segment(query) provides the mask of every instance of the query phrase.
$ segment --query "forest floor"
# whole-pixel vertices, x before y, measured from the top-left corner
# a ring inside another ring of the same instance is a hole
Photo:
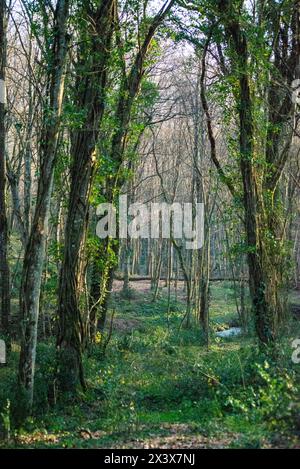
[[[230,283],[214,283],[211,292],[211,334],[208,348],[197,322],[189,329],[180,327],[184,311],[184,291],[180,291],[176,300],[173,290],[170,311],[168,315],[167,289],[161,287],[157,301],[153,302],[149,282],[132,282],[131,299],[122,298],[121,282],[115,282],[110,314],[115,311],[112,336],[104,357],[96,344],[84,358],[88,391],[77,400],[58,399],[53,404],[53,394],[49,400],[49,389],[53,388],[53,368],[55,349],[51,340],[40,343],[38,349],[35,394],[35,416],[26,422],[21,431],[1,446],[23,448],[237,448],[300,447],[299,390],[300,365],[292,364],[291,339],[300,338],[300,318],[293,318],[280,345],[280,367],[258,352],[252,334],[228,339],[217,338],[215,332],[237,324],[234,292]],[[0,368],[0,406],[6,425],[10,418],[10,410],[5,407],[6,400],[15,382],[15,371],[17,366],[18,350],[16,344],[8,367]],[[294,293],[291,302],[300,309],[300,295]]]

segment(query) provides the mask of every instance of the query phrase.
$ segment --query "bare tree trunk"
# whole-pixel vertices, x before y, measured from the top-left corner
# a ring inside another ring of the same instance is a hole
[[[132,251],[131,242],[129,238],[128,237],[125,241],[124,265],[124,279],[122,291],[123,295],[125,298],[129,298],[130,294],[130,275],[131,267]]]
[[[171,308],[171,303],[170,305],[171,297],[171,284],[173,265],[173,255],[172,257],[173,250],[173,246],[171,240],[168,240],[168,249],[167,256],[168,254],[167,268],[168,266],[167,273],[167,277],[166,279],[168,291],[167,299],[168,297],[167,308],[167,324],[169,330],[170,324],[170,317],[169,319]]]
[[[20,293],[21,348],[19,366],[19,377],[20,392],[24,399],[24,413],[26,414],[31,411],[33,399],[35,366],[40,293],[45,253],[45,247],[48,229],[48,222],[58,139],[64,89],[66,56],[67,52],[66,23],[68,18],[69,6],[69,0],[58,0],[55,14],[54,39],[51,51],[51,65],[48,79],[49,83],[48,108],[44,110],[44,122],[41,139],[41,146],[40,173],[35,211],[29,238],[25,252]]]
[[[6,110],[5,109],[5,88],[6,66],[6,43],[7,15],[6,4],[5,0],[1,0],[0,3],[0,89],[0,164],[0,279],[1,323],[4,333],[7,338],[7,346],[9,342],[10,294],[10,270],[8,260],[8,222],[7,217],[6,194],[6,142],[5,119]]]
[[[131,263],[134,269],[134,256],[132,256],[133,252],[133,248],[132,243],[129,237],[124,241],[124,248],[125,246],[124,253],[124,280],[122,292],[125,298],[130,298],[130,281]],[[128,206],[134,202],[134,196],[133,181],[129,181],[128,186],[127,192],[127,196]],[[128,168],[132,171],[132,162],[129,162]],[[137,250],[138,249],[134,249],[134,255]]]
[[[162,248],[161,248],[157,262],[154,280],[154,292],[152,300],[154,302],[156,301],[158,296],[159,290],[160,281],[161,277],[162,259]]]
[[[203,245],[201,273],[200,284],[199,304],[200,308],[199,310],[200,314],[200,320],[204,333],[205,333],[207,345],[209,344],[209,297],[210,275],[210,226],[207,226],[205,232],[206,237],[204,247]]]
[[[11,192],[12,206],[12,220],[11,225],[13,226],[15,218],[16,222],[16,226],[19,232],[22,245],[25,250],[27,238],[27,233],[23,219],[21,209],[19,189],[20,169],[19,167],[16,173],[12,171],[7,163],[7,176],[10,187]]]

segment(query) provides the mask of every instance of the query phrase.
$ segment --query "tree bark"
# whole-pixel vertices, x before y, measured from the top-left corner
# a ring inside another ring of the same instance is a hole
[[[115,16],[115,0],[102,0],[99,9],[85,12],[91,22],[91,49],[87,50],[83,43],[77,70],[76,89],[78,93],[76,104],[80,110],[85,110],[86,117],[80,129],[74,132],[72,136],[71,156],[72,158],[71,185],[65,230],[64,255],[60,274],[58,316],[59,314],[59,327],[57,339],[57,345],[59,353],[58,368],[59,383],[61,388],[71,392],[75,391],[78,384],[85,388],[81,355],[84,341],[87,336],[86,323],[82,316],[82,270],[88,225],[89,211],[89,199],[96,161],[96,146],[104,110],[104,102],[107,79],[107,73]]]
[[[0,85],[1,89],[0,92],[1,96],[0,105],[0,281],[1,321],[2,328],[7,340],[7,345],[9,345],[9,332],[10,304],[10,271],[8,259],[8,223],[7,216],[6,193],[6,141],[5,118],[6,111],[5,94],[6,62],[6,42],[7,20],[7,12],[5,0],[1,0],[0,3]]]
[[[55,13],[54,38],[51,54],[51,62],[49,69],[49,79],[48,109],[44,109],[44,120],[41,138],[40,159],[40,173],[35,211],[30,233],[25,252],[20,293],[21,351],[19,365],[19,389],[24,401],[24,414],[30,413],[33,402],[34,381],[40,294],[44,260],[45,256],[45,247],[48,229],[48,222],[58,139],[59,134],[65,76],[65,66],[67,50],[67,29],[66,25],[69,12],[69,0],[58,0]]]
[[[262,346],[274,344],[278,330],[279,319],[282,314],[282,302],[280,297],[283,277],[284,261],[282,250],[283,241],[281,232],[278,238],[278,228],[280,221],[278,214],[279,204],[276,195],[276,187],[287,160],[291,134],[287,139],[284,151],[278,155],[279,147],[278,135],[272,135],[275,122],[277,126],[276,132],[281,132],[285,122],[291,118],[292,103],[288,92],[283,100],[280,112],[277,112],[275,117],[270,107],[268,115],[270,128],[266,144],[266,162],[260,163],[256,159],[254,105],[251,93],[251,72],[249,65],[248,39],[241,25],[239,17],[238,5],[228,0],[222,0],[217,3],[221,19],[224,25],[226,40],[233,53],[231,61],[239,81],[239,94],[237,102],[240,132],[240,169],[243,187],[243,199],[249,272],[249,284],[255,320],[256,332]],[[295,1],[292,7],[291,19],[292,41],[291,53],[289,59],[283,55],[280,67],[275,62],[276,72],[282,75],[284,84],[293,63],[295,70],[299,56],[299,2]],[[270,96],[274,95],[273,83],[270,89]],[[275,44],[275,58],[279,55]],[[274,4],[271,8],[276,9],[278,5]],[[265,163],[269,166],[267,172]],[[233,188],[227,184],[230,190]],[[208,125],[210,120],[208,115]]]

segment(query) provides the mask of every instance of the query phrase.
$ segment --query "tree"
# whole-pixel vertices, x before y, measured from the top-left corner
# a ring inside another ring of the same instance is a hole
[[[31,411],[33,400],[35,366],[36,354],[40,291],[45,253],[45,246],[47,235],[50,204],[60,128],[64,90],[67,49],[67,24],[69,12],[69,0],[58,0],[53,16],[53,22],[51,26],[50,17],[44,19],[46,23],[46,47],[50,45],[47,41],[51,35],[50,46],[48,52],[49,62],[47,72],[47,96],[45,97],[42,133],[40,137],[40,172],[36,205],[29,238],[26,246],[23,266],[20,298],[21,348],[18,379],[21,396],[24,392],[25,413]]]
[[[93,24],[90,55],[92,61],[87,72],[79,62],[77,70],[78,84],[84,79],[80,101],[86,114],[80,129],[74,133],[72,144],[72,157],[73,163],[71,181],[71,188],[66,225],[64,258],[60,277],[59,300],[59,323],[58,346],[61,351],[59,369],[63,368],[63,386],[75,391],[78,382],[85,388],[81,359],[81,352],[87,332],[86,323],[83,319],[82,308],[80,302],[84,263],[84,252],[88,225],[89,205],[89,197],[98,155],[96,146],[103,114],[106,88],[107,72],[113,28],[119,28],[114,22],[116,18],[116,7],[114,2],[103,0],[95,11],[88,10],[87,13]],[[156,31],[170,10],[174,2],[173,0],[165,3],[151,21],[144,34],[144,38],[135,55],[128,75],[122,62],[123,75],[115,112],[115,126],[108,152],[108,161],[113,161],[115,175],[111,174],[107,177],[106,194],[108,200],[113,201],[116,192],[122,183],[117,176],[122,165],[127,131],[130,121],[132,108],[145,72],[145,62],[150,44]],[[107,303],[107,286],[111,284],[114,265],[111,264],[110,253],[118,247],[116,242],[112,248],[109,242],[104,251],[104,269],[96,274],[101,275],[101,290],[95,302],[103,309]],[[121,48],[119,32],[117,30],[117,41]]]
[[[85,22],[80,33],[81,44],[78,53],[78,61],[76,65],[76,89],[75,108],[84,114],[80,127],[72,131],[71,140],[71,188],[69,198],[65,232],[64,253],[59,282],[59,303],[58,307],[59,325],[57,344],[59,351],[58,370],[60,386],[64,389],[75,390],[78,383],[85,387],[81,358],[82,346],[86,336],[86,325],[82,316],[82,300],[85,244],[87,233],[89,214],[89,197],[97,160],[97,151],[96,147],[103,115],[108,72],[108,63],[110,59],[116,7],[115,0],[102,0],[97,7],[90,6],[90,2],[85,2],[83,11],[79,13],[89,24],[88,30]]]
[[[281,204],[278,184],[288,158],[294,130],[295,107],[292,102],[290,90],[293,81],[296,77],[299,57],[299,1],[290,1],[285,7],[285,16],[283,20],[283,6],[271,1],[268,5],[259,1],[257,30],[252,34],[243,2],[227,0],[217,3],[217,7],[212,9],[224,29],[224,35],[232,74],[237,80],[238,85],[235,91],[236,108],[239,118],[239,160],[243,191],[244,220],[247,239],[247,248],[250,288],[257,334],[261,344],[270,345],[275,341],[283,314],[283,292],[285,272],[285,232],[281,219]],[[233,194],[238,195],[237,189],[226,176],[213,150],[213,160],[222,178]],[[260,17],[274,18],[269,37],[265,38],[261,33]],[[261,45],[268,61],[253,59],[251,47]],[[208,128],[212,129],[204,91],[202,86],[202,101],[206,111]],[[264,84],[267,70],[271,70],[263,91],[254,82],[259,76]],[[264,130],[260,127],[258,106],[264,107],[263,117],[266,123]],[[253,89],[257,92],[262,100],[257,104]],[[214,150],[214,142],[212,136],[211,143]],[[214,25],[210,31],[217,30]],[[267,96],[267,103],[262,101]]]
[[[1,318],[1,323],[4,333],[8,341],[9,335],[10,301],[10,271],[8,259],[8,224],[7,215],[6,192],[6,122],[5,118],[6,112],[6,100],[5,96],[6,92],[6,49],[7,13],[6,0],[1,0],[0,3],[0,283],[0,296]]]
[[[107,179],[104,189],[106,199],[110,202],[116,202],[116,196],[120,193],[124,180],[121,174],[128,141],[128,133],[132,116],[133,109],[136,99],[139,94],[142,82],[147,70],[147,61],[152,41],[157,31],[161,26],[169,14],[176,1],[174,0],[167,0],[153,18],[144,17],[144,26],[142,22],[138,31],[138,43],[137,52],[133,55],[132,62],[127,73],[127,66],[124,55],[124,46],[119,36],[119,47],[121,48],[122,74],[122,78],[118,95],[114,118],[115,128],[110,139],[108,151],[108,161],[113,163],[114,173]],[[96,302],[103,322],[105,322],[108,298],[112,286],[113,276],[117,263],[119,247],[119,243],[114,240],[108,240],[105,259],[103,259],[103,268],[99,273],[101,277]]]

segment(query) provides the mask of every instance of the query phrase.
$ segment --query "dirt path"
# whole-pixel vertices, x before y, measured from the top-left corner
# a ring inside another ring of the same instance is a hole
[[[117,442],[114,446],[114,448],[134,449],[151,449],[155,448],[166,449],[222,449],[229,448],[231,444],[239,439],[240,435],[228,434],[218,438],[214,438],[203,435],[199,433],[194,433],[192,429],[187,425],[179,424],[171,424],[173,425],[168,425],[163,428],[165,434],[157,435],[154,434],[142,439],[138,438],[132,438],[122,442]]]

